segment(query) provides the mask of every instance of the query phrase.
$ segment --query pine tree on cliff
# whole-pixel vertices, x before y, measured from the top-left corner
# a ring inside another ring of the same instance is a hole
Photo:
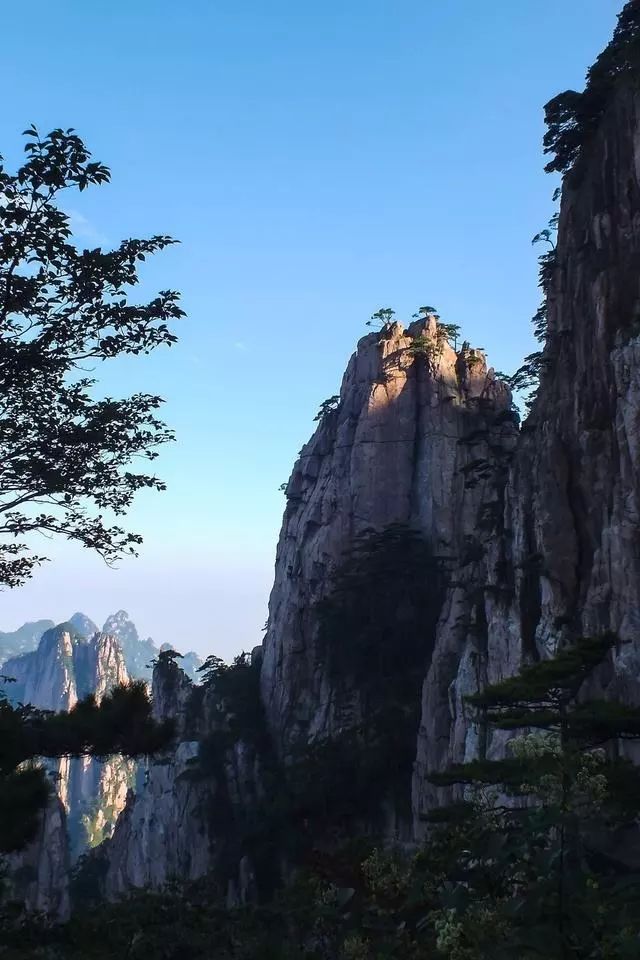
[[[640,739],[640,711],[617,702],[589,698],[589,682],[595,669],[603,663],[617,642],[612,634],[563,649],[553,658],[525,668],[521,673],[468,698],[478,710],[480,723],[504,731],[526,731],[510,741],[504,759],[481,759],[455,766],[430,778],[436,784],[465,786],[465,800],[433,814],[432,819],[444,820],[454,839],[447,876],[449,911],[442,916],[461,943],[474,943],[472,957],[538,957],[579,960],[636,957],[640,944],[640,875],[620,857],[622,843],[639,840],[636,822],[640,805],[640,771],[621,756],[621,742]]]
[[[579,174],[578,165],[583,148],[595,134],[615,90],[622,83],[637,84],[640,77],[640,0],[628,0],[618,16],[618,22],[612,39],[587,72],[585,89],[581,92],[569,89],[557,95],[545,105],[545,119],[547,131],[544,137],[544,152],[552,156],[545,169],[549,172],[558,172],[562,174]]]
[[[32,126],[26,131],[25,162],[13,175],[0,163],[0,508],[0,586],[12,588],[24,583],[45,558],[31,551],[33,534],[58,535],[96,551],[109,563],[125,553],[134,554],[141,537],[105,520],[105,510],[122,517],[141,488],[165,489],[160,478],[132,467],[138,458],[155,459],[158,447],[173,436],[156,414],[162,398],[141,392],[123,399],[92,397],[95,380],[86,375],[87,366],[116,357],[143,354],[177,340],[168,325],[183,315],[176,292],[164,290],[148,303],[129,302],[129,289],[138,282],[138,265],[148,256],[175,242],[167,236],[124,240],[115,250],[80,249],[73,243],[70,219],[57,204],[63,191],[109,182],[109,169],[95,161],[75,131],[56,129],[44,137]],[[37,756],[98,755],[121,751],[135,756],[157,746],[162,731],[151,720],[149,703],[142,686],[118,689],[98,707],[90,698],[65,717],[56,717],[0,703],[0,850],[16,849],[30,837],[49,792],[46,778],[40,769],[19,766]]]

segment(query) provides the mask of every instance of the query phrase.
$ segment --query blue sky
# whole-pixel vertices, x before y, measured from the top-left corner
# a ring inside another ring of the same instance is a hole
[[[528,319],[538,304],[536,254],[529,241],[552,214],[553,179],[544,174],[542,104],[561,89],[582,86],[585,70],[610,37],[621,0],[340,0],[317,3],[288,0],[56,0],[32,0],[27,9],[13,3],[2,10],[4,43],[0,79],[5,95],[0,122],[0,150],[11,164],[20,155],[20,131],[33,121],[40,129],[73,125],[113,174],[113,184],[65,200],[82,245],[114,243],[123,237],[170,232],[182,245],[158,256],[144,272],[144,293],[167,287],[180,289],[189,318],[180,325],[181,343],[170,351],[97,371],[111,392],[150,390],[167,398],[164,414],[180,438],[158,461],[169,492],[140,498],[129,523],[146,537],[141,556],[112,570],[80,548],[46,544],[53,559],[27,586],[0,597],[0,629],[45,616],[61,620],[79,607],[98,621],[121,606],[155,640],[226,656],[260,642],[283,503],[279,489],[309,433],[320,402],[337,391],[345,364],[372,311],[390,304],[402,320],[425,302],[435,304],[445,320],[460,324],[467,339],[486,349],[495,368],[512,371],[532,348]]]

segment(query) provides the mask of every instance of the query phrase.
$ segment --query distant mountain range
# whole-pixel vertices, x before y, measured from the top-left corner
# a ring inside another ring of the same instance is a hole
[[[163,649],[176,649],[170,644],[165,644],[160,648],[156,647],[151,638],[142,639],[135,625],[124,610],[120,610],[108,617],[101,630],[97,624],[82,612],[75,612],[65,624],[80,637],[91,639],[97,632],[116,638],[121,648],[128,675],[132,678],[150,680],[152,672],[152,662]],[[40,620],[26,623],[14,631],[0,631],[0,669],[7,660],[36,650],[44,633],[54,628],[55,624],[53,620]],[[199,677],[197,669],[203,661],[193,650],[185,653],[180,663],[181,667],[193,681],[198,682]]]

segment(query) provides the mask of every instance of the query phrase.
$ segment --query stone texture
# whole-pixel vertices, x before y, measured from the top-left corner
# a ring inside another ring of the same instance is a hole
[[[243,856],[233,832],[233,815],[229,816],[229,808],[245,814],[252,811],[261,790],[260,762],[251,746],[239,740],[228,750],[220,769],[210,772],[198,770],[196,763],[201,738],[215,729],[220,720],[222,706],[209,691],[199,691],[177,663],[169,662],[154,669],[152,691],[154,716],[159,720],[173,718],[176,723],[176,742],[174,747],[150,760],[136,794],[131,790],[113,835],[96,853],[104,857],[108,866],[103,887],[106,897],[113,899],[136,887],[160,888],[172,879],[197,880],[214,871],[219,882],[226,883],[226,899],[230,906],[245,902],[252,897],[255,887],[253,868],[248,858]]]
[[[26,849],[15,855],[7,857],[9,896],[26,904],[29,909],[46,913],[58,920],[65,920],[69,914],[69,853],[64,809],[59,798],[54,795],[41,818],[38,834]]]

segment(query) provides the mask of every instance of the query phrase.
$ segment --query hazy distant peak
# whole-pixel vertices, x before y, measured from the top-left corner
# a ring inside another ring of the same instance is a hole
[[[111,634],[117,637],[122,641],[138,641],[139,637],[137,629],[126,611],[120,610],[109,616],[103,625],[102,632]]]
[[[0,665],[12,657],[35,650],[44,632],[55,626],[54,621],[45,619],[26,623],[14,631],[0,631]]]
[[[76,612],[70,617],[68,622],[72,625],[79,634],[88,638],[91,638],[94,634],[99,632],[98,625],[82,612]]]

